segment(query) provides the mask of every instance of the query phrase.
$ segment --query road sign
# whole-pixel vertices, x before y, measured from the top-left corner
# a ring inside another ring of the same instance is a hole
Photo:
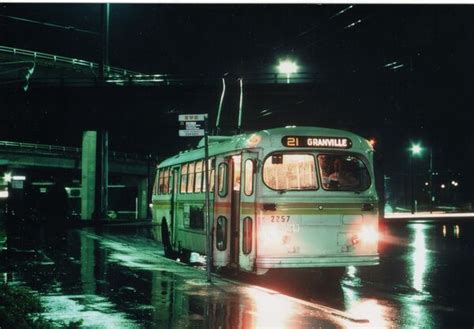
[[[184,114],[179,116],[179,123],[180,127],[179,134],[180,137],[187,137],[204,136],[205,145],[204,149],[205,153],[204,162],[204,169],[205,173],[204,177],[205,191],[205,196],[206,200],[205,205],[206,223],[207,221],[206,229],[207,243],[206,250],[207,258],[206,263],[207,281],[211,282],[212,247],[211,232],[212,223],[210,215],[210,207],[209,184],[208,179],[209,175],[208,160],[209,157],[208,142],[207,121],[208,115],[206,114]]]
[[[180,124],[179,135],[181,137],[189,137],[204,136],[206,127],[207,114],[185,114],[183,115],[179,115],[179,126]]]
[[[204,129],[199,129],[201,130],[179,130],[179,137],[195,137],[204,136]]]
[[[179,121],[205,121],[207,118],[207,114],[182,114],[184,115],[179,115]]]

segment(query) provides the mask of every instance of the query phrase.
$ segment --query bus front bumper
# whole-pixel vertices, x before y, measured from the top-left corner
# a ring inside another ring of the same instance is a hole
[[[266,257],[268,256],[257,257],[256,262],[257,268],[263,268],[267,269],[278,268],[302,268],[325,267],[331,267],[360,266],[370,266],[379,264],[379,254],[373,255],[342,256],[331,256],[331,255],[312,257]]]

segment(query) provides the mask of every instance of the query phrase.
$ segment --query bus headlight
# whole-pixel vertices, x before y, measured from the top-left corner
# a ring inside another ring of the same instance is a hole
[[[358,236],[362,242],[369,243],[375,243],[378,241],[378,237],[379,239],[378,233],[374,226],[364,226],[360,232]]]

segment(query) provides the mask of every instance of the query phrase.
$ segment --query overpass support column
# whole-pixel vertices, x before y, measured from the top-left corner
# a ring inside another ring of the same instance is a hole
[[[82,167],[81,183],[82,187],[81,194],[81,219],[92,219],[105,218],[107,214],[107,205],[108,165],[108,137],[107,132],[101,131],[85,131],[83,134],[82,149]]]
[[[147,219],[148,217],[148,179],[146,178],[140,180],[138,186],[138,203],[138,207],[137,212],[138,210],[137,218],[140,219]]]

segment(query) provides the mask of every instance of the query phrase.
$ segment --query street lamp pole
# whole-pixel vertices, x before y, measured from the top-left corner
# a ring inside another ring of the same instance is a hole
[[[430,213],[434,212],[433,211],[434,194],[433,183],[433,149],[431,145],[430,150],[430,163],[429,172],[430,178],[429,182],[430,186],[430,195],[429,193],[430,199]]]
[[[410,159],[411,179],[411,213],[414,214],[416,210],[415,185],[414,162],[413,159],[414,157],[419,155],[422,153],[423,149],[420,145],[421,144],[412,144],[411,149],[410,147],[411,154]]]
[[[411,213],[414,214],[415,212],[415,184],[414,169],[414,165],[413,156],[411,156],[410,159],[411,180]]]

